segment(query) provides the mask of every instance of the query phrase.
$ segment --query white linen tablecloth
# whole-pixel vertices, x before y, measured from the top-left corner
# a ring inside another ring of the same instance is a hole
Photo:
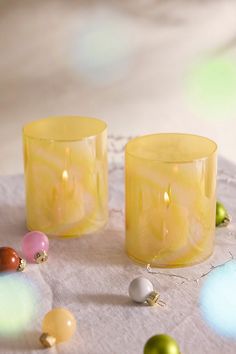
[[[74,239],[50,240],[49,262],[39,265],[29,264],[24,273],[17,274],[17,278],[21,279],[35,289],[33,316],[26,329],[17,337],[5,337],[0,335],[0,353],[42,353],[41,346],[38,339],[44,314],[54,307],[65,307],[71,310],[76,317],[78,326],[75,336],[68,342],[49,349],[45,349],[43,353],[89,354],[142,354],[144,344],[149,337],[157,333],[167,333],[177,340],[183,354],[236,354],[236,341],[219,336],[209,327],[202,317],[199,305],[199,293],[205,278],[197,285],[193,282],[182,283],[177,279],[164,276],[149,274],[146,269],[133,263],[124,253],[123,170],[121,165],[113,162],[110,171],[110,220],[106,229],[98,234]],[[25,231],[24,196],[23,176],[0,176],[0,245],[12,247],[19,251],[22,237]],[[229,258],[229,251],[236,256],[236,229],[233,221],[230,228],[221,228],[216,230],[216,243],[214,255],[201,265],[183,269],[161,270],[195,278],[209,270],[211,264],[221,264]],[[128,287],[131,280],[141,274],[152,281],[161,294],[161,299],[168,304],[165,308],[144,306],[132,303],[128,296]],[[236,213],[236,167],[220,158],[218,178],[218,197],[223,201],[233,218]]]

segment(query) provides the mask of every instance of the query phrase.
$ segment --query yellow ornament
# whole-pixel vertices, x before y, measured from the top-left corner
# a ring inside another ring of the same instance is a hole
[[[43,320],[42,327],[43,333],[40,337],[40,341],[44,347],[51,347],[56,344],[62,342],[66,341],[70,339],[74,333],[76,329],[76,320],[71,312],[64,308],[55,308],[48,312],[45,316]]]

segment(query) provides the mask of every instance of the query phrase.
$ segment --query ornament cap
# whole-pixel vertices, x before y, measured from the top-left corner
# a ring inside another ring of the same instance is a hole
[[[154,291],[153,291],[147,296],[146,301],[147,302],[149,306],[155,306],[158,302],[160,295],[158,292]]]
[[[164,306],[167,304],[164,301],[160,300],[160,295],[157,291],[153,291],[147,296],[146,301],[149,306],[153,306],[157,305],[165,307]]]
[[[56,338],[47,333],[43,333],[40,337],[39,339],[41,343],[45,348],[49,348],[54,346],[56,343]]]
[[[231,217],[228,215],[226,215],[226,216],[221,224],[221,225],[218,226],[223,226],[224,227],[228,225],[231,221]]]
[[[42,250],[44,251],[37,252],[34,257],[34,258],[36,262],[37,263],[39,264],[47,261],[48,257],[48,253],[47,255],[46,251]]]
[[[19,260],[19,265],[17,269],[17,271],[21,271],[20,272],[24,271],[24,270],[26,266],[26,264],[27,264],[25,259],[19,258],[20,262]]]

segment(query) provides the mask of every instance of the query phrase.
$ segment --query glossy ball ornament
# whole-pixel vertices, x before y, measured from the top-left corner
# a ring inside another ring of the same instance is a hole
[[[19,256],[16,251],[12,248],[8,247],[0,247],[0,272],[22,271],[23,271],[26,265],[26,261],[19,257]]]
[[[130,283],[129,288],[129,295],[132,300],[139,303],[146,303],[150,306],[153,306],[157,304],[161,306],[165,306],[165,303],[161,300],[159,300],[160,296],[160,294],[153,289],[153,284],[147,279],[143,277],[140,277],[136,278]]]
[[[230,220],[227,212],[223,204],[218,201],[217,200],[216,207],[216,226],[225,225],[227,225],[228,224]]]
[[[48,255],[49,241],[47,236],[43,233],[39,231],[31,231],[24,235],[22,243],[22,250],[27,261],[32,262],[40,263],[44,262],[48,259]]]
[[[148,295],[154,290],[153,285],[149,280],[143,277],[140,277],[136,278],[130,283],[129,288],[129,295],[132,300],[136,302],[141,303],[145,302]]]
[[[63,342],[69,340],[74,333],[76,329],[76,320],[71,312],[64,308],[54,308],[46,314],[43,320],[42,327],[43,333],[40,338],[40,340],[44,347],[51,347],[57,343]]]
[[[159,334],[161,335],[156,335],[150,338],[146,343],[144,349],[144,354],[180,354],[180,350],[177,343],[173,338],[168,335],[164,334]]]

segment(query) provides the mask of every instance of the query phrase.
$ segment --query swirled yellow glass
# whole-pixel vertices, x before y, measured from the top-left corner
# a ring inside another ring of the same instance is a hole
[[[189,134],[170,134],[149,135],[133,139],[126,146],[126,249],[129,256],[136,261],[158,267],[175,267],[186,266],[198,263],[210,256],[213,250],[215,225],[216,199],[215,195],[216,183],[216,153],[217,147],[214,142],[206,138]]]
[[[107,137],[107,126],[105,122],[92,118],[73,116],[61,116],[42,119],[26,124],[23,129],[24,156],[27,224],[29,230],[40,230],[50,235],[67,237],[78,236],[96,231],[106,224],[108,217],[107,155],[106,141]]]

